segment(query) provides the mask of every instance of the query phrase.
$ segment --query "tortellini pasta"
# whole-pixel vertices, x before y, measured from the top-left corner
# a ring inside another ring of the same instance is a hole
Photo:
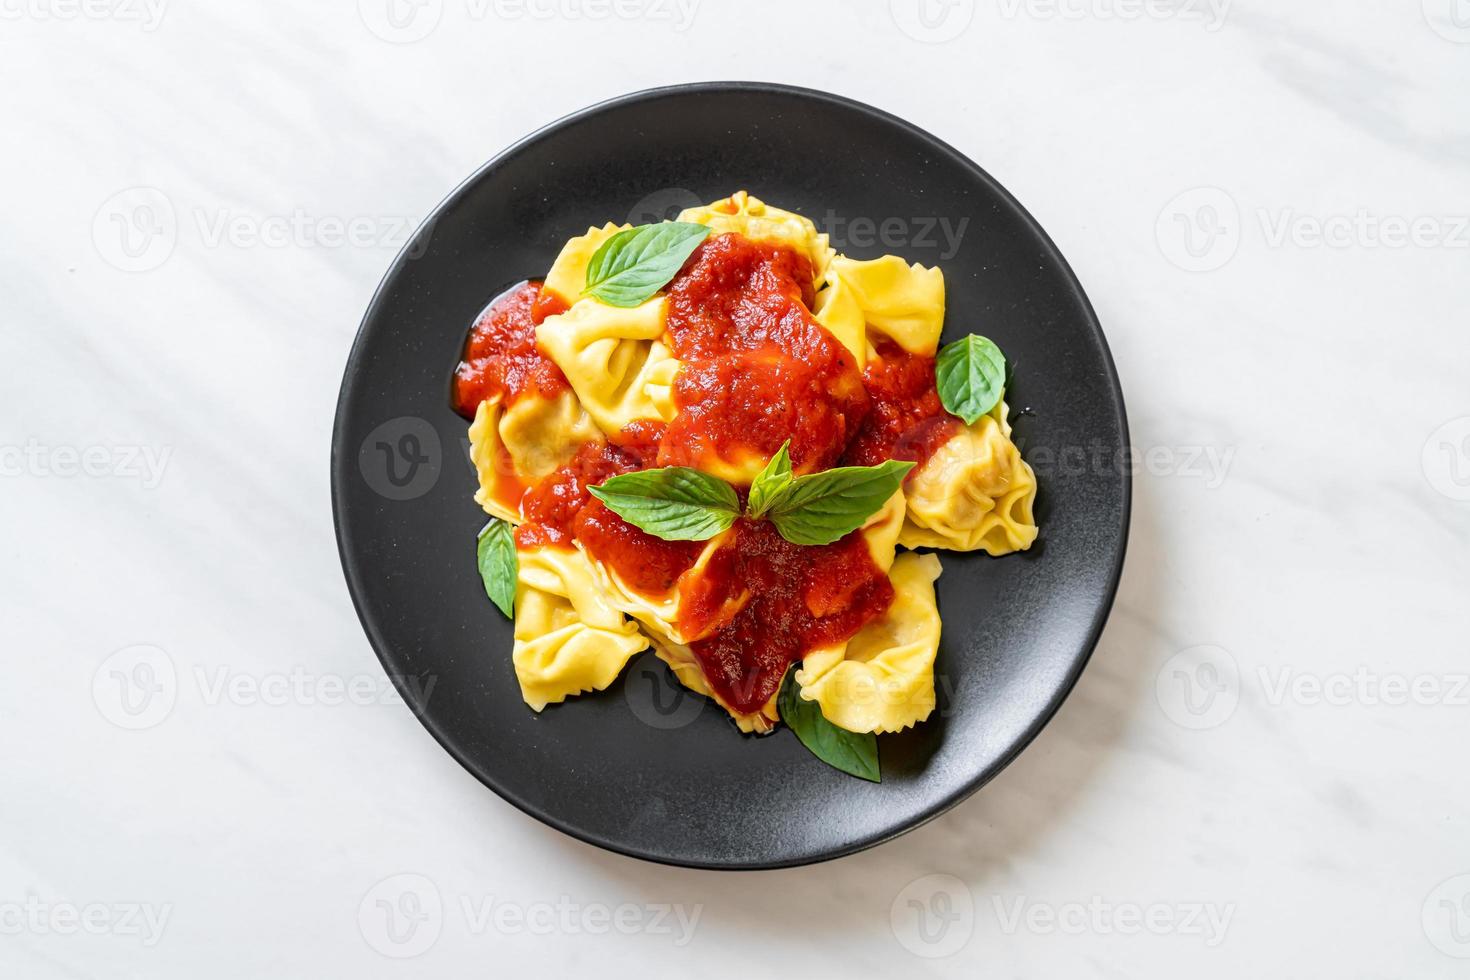
[[[480,481],[475,501],[492,516],[513,522],[520,521],[519,501],[526,487],[565,464],[588,441],[602,438],[598,430],[571,390],[550,398],[527,394],[519,398],[507,409],[498,398],[481,402],[469,431],[471,458]]]
[[[864,313],[851,286],[839,279],[834,279],[817,293],[813,310],[814,318],[853,354],[859,370],[867,363],[870,345],[867,339],[867,328]]]
[[[994,557],[1029,548],[1039,534],[1032,511],[1037,490],[1034,474],[1010,438],[1006,407],[1004,402],[943,444],[910,478],[906,490],[908,512],[898,543],[908,548],[929,547],[966,551],[982,549]]]
[[[897,544],[906,511],[906,504],[903,492],[899,490],[864,525],[860,530],[868,547],[869,553],[875,565],[884,572],[888,572],[895,561]]]
[[[578,301],[585,286],[586,271],[592,257],[599,247],[620,231],[632,228],[627,224],[618,225],[609,223],[600,228],[589,228],[585,234],[569,240],[558,255],[542,284],[543,290],[553,293],[568,306]]]
[[[667,299],[658,297],[632,308],[614,307],[590,298],[578,301],[563,314],[547,317],[537,328],[537,345],[563,371],[579,401],[605,435],[614,436],[630,422],[640,419],[671,419],[674,413],[672,381],[680,366],[664,342]]]
[[[1006,404],[999,402],[994,411],[950,438],[909,478],[906,488],[908,511],[898,543],[907,548],[928,547],[967,551],[982,549],[995,556],[1029,548],[1037,534],[1033,511],[1036,488],[1035,477],[1010,438]],[[945,315],[944,281],[941,270],[908,263],[893,254],[869,261],[857,261],[838,255],[831,262],[827,285],[818,296],[817,319],[851,349],[855,321],[865,330],[867,352],[872,355],[874,335],[890,339],[909,353],[930,357],[936,353]]]
[[[818,702],[825,717],[835,725],[853,732],[896,732],[926,719],[935,706],[933,667],[938,648],[941,627],[933,586],[942,568],[933,554],[904,553],[895,559],[890,574],[896,597],[884,615],[863,628],[847,644],[840,658],[808,656],[796,676],[802,698]]]
[[[696,693],[712,699],[728,712],[741,732],[760,733],[769,731],[779,719],[774,696],[757,712],[741,712],[722,699],[705,680],[702,668],[688,644],[691,638],[685,638],[677,626],[680,598],[677,587],[658,597],[644,595],[626,585],[612,568],[592,558],[593,574],[613,605],[636,620],[650,637],[656,655],[665,662],[683,685]],[[728,542],[730,535],[727,531],[709,540],[687,575],[699,575],[717,550]]]
[[[676,644],[688,642],[677,626],[680,599],[677,586],[660,595],[646,595],[628,586],[612,568],[595,559],[589,559],[595,576],[612,604],[638,621],[655,640]],[[707,542],[688,574],[698,575],[702,572],[714,553],[729,540],[729,531],[712,538]]]
[[[839,255],[832,260],[828,281],[850,291],[857,306],[862,312],[868,330],[886,336],[910,353],[931,356],[936,353],[945,315],[945,292],[943,274],[938,268],[929,268],[916,264],[910,265],[898,256],[890,255],[868,261],[853,260]]]
[[[518,552],[518,575],[515,604],[513,663],[524,701],[537,712],[572,695],[606,688],[617,678],[630,658],[648,647],[648,639],[619,611],[613,607],[595,581],[586,556],[581,551],[547,546]]]
[[[774,694],[758,712],[742,713],[723,700],[706,682],[698,661],[687,644],[695,638],[684,636],[678,628],[679,596],[676,588],[661,596],[646,596],[627,586],[613,569],[592,558],[592,571],[612,604],[638,621],[652,639],[656,655],[667,664],[686,687],[715,701],[730,714],[739,729],[747,733],[768,731],[779,718]],[[905,515],[904,497],[900,490],[860,528],[874,563],[886,573],[894,563],[897,540]],[[730,539],[728,531],[707,542],[699,558],[687,574],[698,576],[714,553]],[[842,660],[845,643],[807,654],[807,662]]]

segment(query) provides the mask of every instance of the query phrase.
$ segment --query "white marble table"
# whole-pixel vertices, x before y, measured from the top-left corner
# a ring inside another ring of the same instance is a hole
[[[1466,778],[1470,612],[1470,229],[1470,5],[1461,0],[1321,4],[1130,0],[909,0],[833,3],[600,0],[342,0],[321,4],[133,0],[5,0],[0,5],[3,364],[0,410],[5,681],[0,701],[0,975],[18,978],[596,976],[1463,977],[1470,963],[1470,782]],[[673,870],[598,852],[523,817],[466,774],[386,691],[342,584],[329,513],[326,457],[340,371],[363,308],[408,227],[493,152],[551,118],[602,98],[655,84],[728,76],[780,80],[838,91],[909,118],[970,154],[1013,191],[1055,238],[1093,298],[1119,364],[1140,459],[1129,560],[1116,609],[1093,662],[1060,715],[1011,768],[954,812],[889,845],[821,867],[740,876]]]

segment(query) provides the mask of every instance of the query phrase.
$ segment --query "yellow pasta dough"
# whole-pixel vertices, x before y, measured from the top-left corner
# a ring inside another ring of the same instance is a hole
[[[696,693],[710,698],[728,712],[740,730],[748,733],[769,731],[778,719],[774,696],[759,711],[748,713],[738,711],[725,701],[706,683],[701,666],[688,645],[695,638],[683,636],[677,625],[680,598],[676,588],[658,596],[646,596],[628,587],[612,569],[593,558],[591,564],[595,578],[614,606],[634,618],[651,640],[656,655],[667,664],[681,683]],[[698,576],[715,552],[729,541],[731,532],[725,532],[709,540],[695,563],[685,575]]]
[[[504,409],[499,397],[481,402],[469,431],[471,461],[475,466],[480,485],[474,500],[491,515],[513,522],[520,521],[518,502],[525,487],[567,463],[586,442],[602,438],[594,422],[569,390],[551,399],[529,395],[517,399],[509,409]]]
[[[814,318],[840,341],[854,356],[859,370],[867,363],[869,345],[866,334],[866,325],[863,311],[852,288],[840,280],[831,282],[817,293],[813,310]]]
[[[615,307],[590,298],[578,301],[563,314],[547,317],[537,328],[537,346],[561,369],[583,407],[606,435],[616,435],[626,424],[638,419],[660,419],[666,421],[673,416],[672,381],[680,365],[661,339],[665,331],[667,300],[661,295],[633,308]]]
[[[885,504],[866,521],[860,530],[868,546],[871,558],[880,570],[887,572],[895,560],[896,546],[906,511],[906,503],[902,489],[893,495]]]
[[[849,731],[882,733],[899,731],[926,719],[935,706],[933,666],[942,629],[932,586],[942,570],[936,556],[906,553],[895,558],[890,574],[896,597],[885,614],[859,631],[847,644],[842,659],[816,661],[809,655],[796,675],[801,697],[818,703],[826,720]]]
[[[675,586],[662,595],[649,596],[629,587],[614,570],[602,562],[588,556],[595,577],[613,605],[638,621],[654,640],[677,644],[687,643],[690,639],[683,636],[676,625],[679,611],[679,593]],[[698,559],[685,574],[696,576],[700,574],[716,551],[730,540],[730,531],[715,536],[706,542]]]
[[[867,261],[854,260],[839,255],[832,260],[828,281],[850,291],[856,304],[861,310],[869,331],[887,336],[911,353],[933,356],[937,349],[945,314],[945,292],[943,274],[938,268],[929,268],[916,264],[910,265],[898,256],[890,255]]]
[[[908,548],[928,547],[967,551],[982,549],[994,557],[1029,548],[1038,534],[1033,509],[1037,489],[1034,473],[1011,440],[1006,405],[1002,400],[995,409],[949,439],[910,478],[905,490],[909,508],[898,544]]]
[[[631,657],[647,648],[649,642],[625,616],[613,606],[596,583],[586,556],[576,549],[549,547],[518,551],[518,570],[515,609],[513,663],[524,701],[535,711],[573,695],[605,688],[613,682]]]
[[[586,284],[586,271],[592,257],[599,247],[620,231],[632,228],[627,224],[618,225],[609,223],[600,228],[589,228],[585,234],[569,240],[558,255],[542,284],[543,290],[554,293],[569,306],[580,299]]]
[[[697,637],[685,636],[678,627],[679,595],[676,588],[661,596],[646,596],[628,587],[612,569],[595,559],[589,559],[593,575],[613,606],[635,618],[651,639],[656,654],[669,665],[681,683],[697,693],[709,697],[727,711],[740,729],[746,732],[767,732],[778,719],[775,695],[758,712],[744,713],[735,710],[706,684],[701,666],[688,645]],[[896,493],[860,529],[875,564],[885,572],[894,564],[897,538],[906,512],[902,491]],[[698,576],[716,550],[729,542],[731,533],[726,531],[707,542],[699,558],[685,575]],[[808,653],[808,660],[827,658],[834,662],[841,661],[846,643]]]

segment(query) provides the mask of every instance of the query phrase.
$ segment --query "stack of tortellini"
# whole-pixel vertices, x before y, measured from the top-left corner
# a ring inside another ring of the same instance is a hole
[[[887,612],[844,644],[808,652],[796,676],[803,697],[817,702],[828,721],[853,732],[896,732],[925,719],[935,706],[933,667],[941,629],[933,588],[941,567],[934,554],[897,553],[898,546],[1005,554],[1030,547],[1037,534],[1033,516],[1036,479],[1011,440],[1003,400],[990,414],[963,428],[912,474],[906,485],[861,529],[876,564],[888,573],[897,595]],[[618,308],[581,296],[589,260],[601,244],[628,225],[607,224],[568,241],[542,285],[568,305],[564,313],[547,317],[537,328],[537,346],[563,370],[572,390],[554,398],[523,396],[507,411],[495,399],[481,403],[470,429],[471,455],[481,482],[475,499],[492,515],[517,524],[519,491],[565,464],[588,440],[603,440],[637,419],[671,420],[674,416],[673,380],[681,365],[665,342],[666,299],[661,293],[636,308]],[[579,547],[519,550],[513,661],[525,701],[534,709],[612,684],[629,659],[651,645],[686,687],[718,700],[678,627],[678,592],[654,598],[634,591]],[[677,219],[804,250],[814,270],[815,316],[863,365],[875,354],[873,339],[883,335],[912,353],[935,355],[946,310],[941,270],[908,264],[896,255],[863,262],[838,255],[810,220],[739,193],[713,204],[684,211]],[[759,711],[743,715],[722,702],[743,732],[768,732],[779,719],[774,697]],[[748,484],[765,460],[715,475]],[[725,538],[708,541],[694,574]]]

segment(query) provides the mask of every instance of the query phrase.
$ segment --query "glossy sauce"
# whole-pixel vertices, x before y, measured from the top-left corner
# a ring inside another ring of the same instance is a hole
[[[889,459],[913,461],[918,464],[910,475],[926,462],[938,448],[962,428],[962,422],[944,409],[936,390],[933,358],[910,353],[894,342],[884,339],[875,344],[876,356],[868,361],[862,380],[870,398],[870,408],[857,435],[847,447],[841,461],[842,465],[875,466]]]
[[[452,403],[456,412],[468,419],[473,419],[480,402],[499,396],[507,407],[523,394],[533,391],[549,399],[570,388],[560,368],[537,349],[535,328],[545,317],[562,311],[556,307],[554,294],[545,294],[552,302],[537,302],[542,295],[538,282],[525,282],[512,288],[492,301],[478,317],[472,327],[453,380]]]
[[[893,598],[893,586],[872,559],[864,537],[857,531],[828,546],[797,546],[783,539],[769,522],[740,519],[699,575],[687,576],[681,584],[680,629],[685,636],[699,636],[689,644],[713,689],[739,712],[757,712],[777,690],[788,667],[814,648],[844,641],[886,610]]]
[[[853,355],[811,316],[810,260],[789,247],[753,242],[734,234],[721,234],[704,241],[668,288],[668,328],[673,352],[684,364],[675,381],[676,416],[660,449],[659,465],[704,466],[710,456],[735,462],[754,457],[766,460],[790,437],[792,465],[800,472],[832,467],[860,425],[869,402]]]
[[[863,373],[848,350],[813,318],[810,260],[789,247],[750,241],[739,235],[714,235],[696,250],[667,288],[669,345],[684,365],[675,379],[673,423],[637,422],[606,443],[589,443],[566,465],[527,489],[518,502],[524,521],[515,534],[518,548],[581,546],[616,572],[628,587],[655,599],[679,589],[679,630],[687,637],[711,687],[738,712],[756,712],[774,695],[790,665],[815,648],[845,641],[889,608],[894,590],[857,531],[827,546],[796,546],[784,540],[769,522],[739,519],[697,574],[690,572],[709,542],[665,542],[622,520],[586,490],[615,475],[651,467],[768,458],[790,437],[792,463],[799,473],[841,465],[874,465],[892,457],[923,463],[960,425],[943,410],[934,387],[933,362],[884,341]],[[558,297],[529,282],[505,294],[477,319],[455,379],[455,408],[469,418],[481,399],[499,394],[508,402],[531,390],[550,397],[567,388],[566,378],[535,346],[535,324],[565,308]]]
[[[679,576],[693,565],[704,547],[704,542],[666,541],[649,534],[616,516],[586,490],[616,475],[650,467],[664,427],[659,423],[636,422],[626,428],[615,441],[585,444],[568,464],[533,485],[520,500],[520,508],[525,522],[516,531],[517,548],[529,549],[547,545],[570,548],[578,541],[592,555],[613,568],[630,588],[650,596],[672,590]]]

